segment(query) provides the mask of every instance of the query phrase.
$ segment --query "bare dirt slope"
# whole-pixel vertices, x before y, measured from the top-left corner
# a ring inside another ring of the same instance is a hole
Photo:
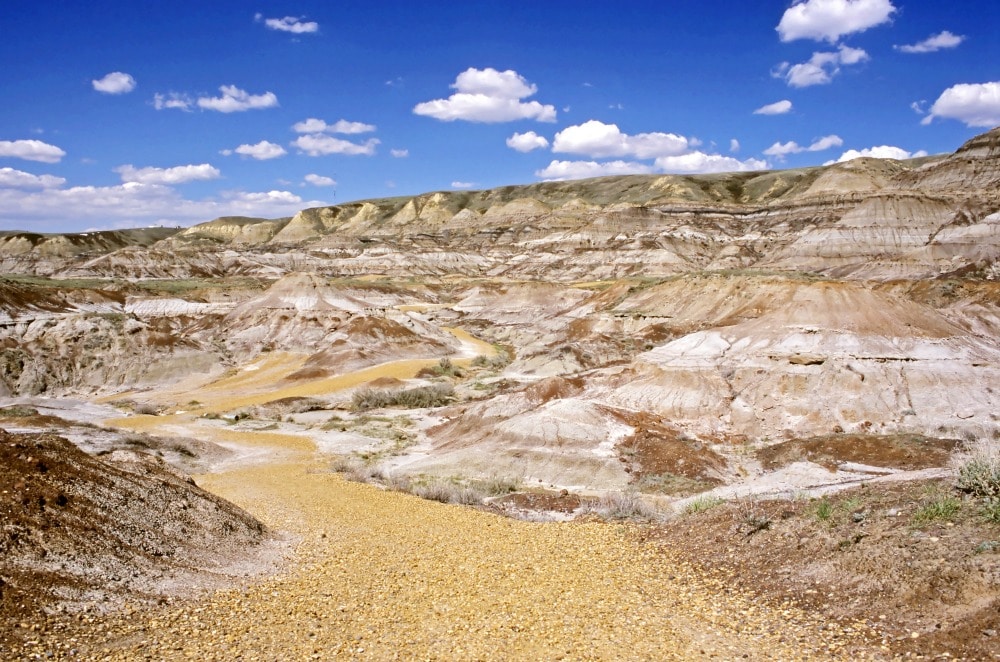
[[[120,610],[123,602],[135,605],[231,583],[236,578],[253,575],[271,564],[276,550],[265,527],[247,512],[201,489],[157,459],[145,453],[120,450],[100,458],[83,453],[66,440],[52,434],[9,434],[0,428],[0,650],[31,634],[17,627],[22,622],[38,624],[40,614],[60,611],[97,613]]]

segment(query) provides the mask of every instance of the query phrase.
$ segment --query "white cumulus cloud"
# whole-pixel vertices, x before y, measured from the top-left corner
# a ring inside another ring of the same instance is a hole
[[[740,149],[741,145],[737,139],[734,138],[730,140],[730,152],[737,153]]]
[[[769,104],[765,105],[753,111],[753,114],[768,115],[776,115],[785,114],[791,111],[793,106],[792,102],[789,100],[782,100]]]
[[[307,134],[301,136],[291,143],[302,152],[310,156],[320,156],[332,154],[357,155],[372,156],[375,152],[375,148],[380,142],[377,138],[372,138],[360,144],[322,134]]]
[[[409,156],[409,152],[408,149],[390,149],[390,155],[394,158],[405,158]]]
[[[920,157],[927,156],[927,152],[922,150],[911,152],[896,146],[882,145],[860,150],[849,150],[845,152],[835,161],[827,161],[824,165],[849,161],[857,158],[864,157],[901,160]]]
[[[843,145],[843,141],[838,135],[828,135],[815,140],[809,146],[800,146],[796,141],[789,141],[785,143],[776,142],[771,146],[763,151],[764,154],[776,157],[780,159],[789,154],[795,154],[805,152],[815,152],[824,150]]]
[[[173,185],[193,181],[218,179],[221,175],[220,171],[208,163],[195,165],[185,165],[168,168],[149,167],[137,168],[130,164],[117,167],[113,170],[120,175],[123,182],[156,185]]]
[[[799,0],[785,11],[776,29],[782,42],[806,39],[834,43],[843,36],[863,31],[889,21],[897,10],[890,0]]]
[[[470,189],[476,185],[472,182],[454,181],[451,184],[451,188],[458,189]]]
[[[275,94],[269,91],[259,95],[252,95],[234,85],[224,85],[219,88],[222,93],[221,97],[200,97],[197,101],[197,105],[201,108],[226,113],[247,111],[253,109],[264,109],[278,106],[278,100]]]
[[[329,177],[311,173],[304,176],[304,180],[313,186],[324,187],[334,186],[338,183],[333,179]]]
[[[642,159],[676,155],[686,152],[693,143],[686,138],[672,133],[653,132],[630,135],[622,132],[616,124],[606,124],[597,120],[590,120],[580,125],[570,126],[556,134],[553,141],[552,152],[581,154],[596,158],[629,156]]]
[[[136,86],[136,80],[129,74],[117,71],[109,73],[102,78],[92,80],[92,85],[95,90],[103,93],[116,95],[123,94],[133,91]]]
[[[66,181],[64,178],[51,175],[36,175],[18,170],[8,167],[0,168],[0,187],[27,189],[44,189],[57,188],[63,185]]]
[[[0,139],[0,157],[10,157],[46,163],[58,163],[67,153],[59,147],[34,139],[9,141]]]
[[[865,50],[840,45],[837,51],[814,52],[809,61],[792,65],[786,61],[782,63],[772,72],[772,76],[784,79],[789,86],[798,88],[831,83],[833,77],[840,73],[840,65],[853,65],[866,61],[870,58]]]
[[[272,30],[287,32],[294,34],[306,34],[318,32],[319,26],[317,22],[311,21],[304,21],[302,17],[296,17],[288,16],[281,18],[268,18],[264,19],[260,13],[254,17],[259,21],[263,20],[266,27]]]
[[[932,35],[926,39],[917,43],[908,45],[894,45],[894,48],[904,53],[915,54],[929,53],[950,48],[954,48],[961,44],[966,37],[962,35],[956,35],[946,30],[938,34]]]
[[[312,118],[308,119],[298,122],[292,126],[293,131],[300,133],[325,133],[358,134],[376,131],[376,126],[366,123],[349,121],[342,119],[330,125],[322,119]]]
[[[515,133],[510,137],[506,139],[506,145],[512,149],[520,152],[525,153],[538,149],[546,149],[549,145],[549,141],[544,137],[539,135],[532,131],[524,133]]]
[[[614,175],[637,174],[647,174],[652,172],[652,166],[635,162],[628,162],[619,160],[610,162],[582,161],[570,161],[552,160],[548,166],[535,172],[536,176],[547,181],[556,181],[587,178]]]
[[[437,99],[417,104],[413,109],[413,113],[445,121],[463,120],[472,122],[493,123],[529,119],[545,122],[555,122],[557,109],[551,105],[544,105],[536,101],[523,101],[537,92],[537,87],[513,70],[501,71],[492,68],[480,69],[470,68],[458,75],[451,87],[457,91],[446,99]]]
[[[1000,125],[1000,80],[978,84],[958,84],[946,89],[932,105],[927,116],[922,120],[922,124],[929,124],[935,117],[959,120],[970,127],[991,127]]]
[[[234,153],[238,154],[258,160],[267,160],[284,156],[287,152],[282,146],[265,140],[263,140],[256,144],[242,144],[233,150],[223,150],[221,153],[228,156]]]
[[[661,157],[654,160],[657,171],[670,174],[677,173],[687,174],[755,171],[767,169],[769,165],[766,160],[750,159],[742,161],[732,157],[715,154],[709,154],[699,151],[695,151],[682,155]]]

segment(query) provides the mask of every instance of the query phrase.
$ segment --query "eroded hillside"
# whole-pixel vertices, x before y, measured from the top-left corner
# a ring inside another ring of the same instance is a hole
[[[251,384],[259,391],[321,398],[321,410],[341,408],[350,419],[351,391],[323,390],[330,380],[382,365],[395,382],[382,390],[446,386],[448,409],[418,411],[416,428],[399,432],[408,442],[391,454],[375,453],[384,469],[415,474],[503,474],[561,489],[626,488],[650,472],[624,454],[630,443],[650,430],[713,454],[703,471],[683,470],[668,492],[689,493],[706,486],[742,483],[770,475],[751,451],[784,441],[833,434],[915,434],[966,441],[1000,435],[997,412],[1000,361],[997,266],[1000,236],[1000,130],[993,130],[948,155],[903,162],[864,158],[819,169],[700,176],[631,176],[366,201],[303,211],[290,219],[223,218],[181,231],[98,233],[61,238],[8,233],[0,250],[7,275],[0,284],[0,394],[134,398],[164,409],[192,409],[193,393]],[[405,360],[465,361],[464,368],[409,373],[390,366]],[[777,481],[784,490],[819,480],[811,469]],[[869,480],[873,473],[858,464],[831,482]],[[236,416],[243,397],[213,406],[212,415]],[[250,383],[234,377],[255,370]]]

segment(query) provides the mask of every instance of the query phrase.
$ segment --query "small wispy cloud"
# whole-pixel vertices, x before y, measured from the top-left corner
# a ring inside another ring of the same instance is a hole
[[[762,152],[766,155],[775,157],[780,160],[785,156],[789,154],[795,154],[805,152],[814,152],[821,151],[842,145],[843,141],[838,135],[828,135],[815,140],[809,146],[800,146],[796,141],[789,141],[785,143],[777,142]]]
[[[45,163],[58,163],[67,153],[59,147],[34,139],[9,141],[0,139],[0,157],[10,157]]]
[[[549,141],[544,137],[539,135],[532,131],[524,133],[515,133],[510,137],[506,139],[506,145],[510,148],[520,152],[525,153],[538,149],[546,149],[549,145]]]
[[[793,106],[792,102],[789,100],[782,100],[769,104],[765,105],[753,111],[753,114],[766,115],[776,115],[785,114],[791,111]]]
[[[329,187],[334,186],[338,183],[333,178],[312,173],[305,175],[304,180],[311,185],[319,187]]]
[[[305,21],[303,17],[296,17],[288,16],[281,18],[265,18],[262,14],[257,13],[254,18],[258,22],[263,22],[268,29],[295,34],[306,34],[317,33],[319,30],[319,23],[312,21]]]
[[[186,94],[174,92],[170,92],[166,94],[158,93],[154,94],[153,105],[156,110],[175,109],[190,112],[194,105],[194,101]]]
[[[263,140],[256,144],[243,144],[232,150],[222,150],[221,154],[229,156],[233,153],[258,160],[269,160],[283,156],[288,153],[282,146],[265,140]]]
[[[301,153],[311,156],[323,156],[333,154],[370,156],[375,154],[376,146],[381,143],[377,138],[372,138],[362,143],[355,143],[323,134],[307,134],[301,136],[292,142],[293,146],[299,149]]]
[[[197,104],[200,108],[224,113],[241,112],[254,109],[265,109],[279,106],[277,96],[270,91],[257,95],[250,94],[234,85],[222,85],[219,89],[222,94],[220,97],[201,97],[197,100]]]
[[[894,49],[904,53],[913,54],[917,54],[930,53],[945,49],[954,48],[961,44],[966,38],[962,35],[956,35],[946,30],[914,44],[906,45],[894,45]]]
[[[772,72],[772,77],[784,79],[789,86],[799,88],[832,83],[833,78],[840,73],[842,65],[854,65],[870,60],[868,53],[862,49],[840,45],[837,51],[814,52],[809,61],[796,64],[785,62],[780,63]]]
[[[332,124],[328,124],[325,120],[314,118],[309,118],[293,125],[292,128],[296,133],[324,133],[357,134],[372,132],[376,130],[375,125],[341,119]]]
[[[130,164],[117,167],[113,170],[120,175],[123,182],[160,185],[173,185],[193,181],[218,179],[221,175],[221,171],[209,164],[205,163],[196,165],[185,165],[166,168],[152,167],[136,168]]]
[[[117,71],[109,73],[100,79],[92,79],[92,85],[94,90],[107,94],[117,95],[129,93],[134,90],[137,84],[135,78],[129,74]]]

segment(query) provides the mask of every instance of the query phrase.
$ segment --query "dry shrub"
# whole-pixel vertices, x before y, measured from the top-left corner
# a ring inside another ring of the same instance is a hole
[[[402,390],[361,389],[355,392],[352,398],[352,408],[357,411],[392,407],[415,408],[437,407],[449,404],[454,396],[454,387],[449,384],[436,384],[432,385]]]
[[[605,519],[626,520],[656,520],[662,518],[662,514],[655,507],[643,500],[641,496],[635,492],[628,491],[624,492],[610,492],[606,494],[590,506],[590,511]]]

